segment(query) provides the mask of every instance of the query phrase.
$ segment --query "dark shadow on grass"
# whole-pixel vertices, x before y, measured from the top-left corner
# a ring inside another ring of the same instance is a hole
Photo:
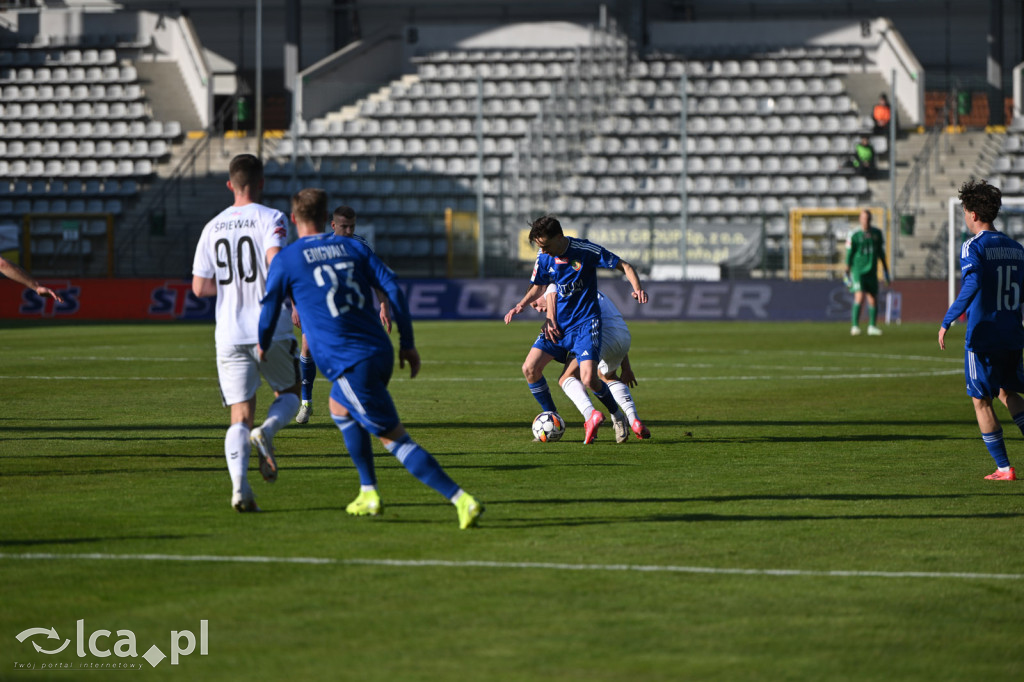
[[[859,434],[859,435],[827,436],[763,436],[712,438],[695,438],[674,441],[677,442],[720,443],[862,443],[880,442],[884,443],[897,442],[932,442],[958,440],[967,440],[966,438],[955,436],[930,435]]]
[[[960,493],[940,494],[840,494],[764,494],[712,496],[640,498],[636,497],[567,499],[563,498],[492,500],[494,504],[550,505],[588,504],[592,503],[603,504],[680,504],[698,502],[786,501],[808,500],[823,501],[843,501],[856,502],[885,500],[890,501],[949,499],[968,499],[978,497],[1001,496],[997,493],[965,494]]]
[[[496,530],[563,527],[573,527],[646,523],[714,523],[771,522],[867,521],[888,520],[894,521],[915,520],[987,520],[1024,518],[1024,513],[993,512],[989,513],[959,514],[830,514],[817,515],[805,514],[783,515],[734,515],[698,513],[687,514],[626,515],[619,517],[569,517],[542,519],[503,519],[490,527]]]
[[[884,415],[880,415],[878,420],[823,419],[817,420],[776,420],[772,419],[739,421],[735,420],[710,420],[698,419],[690,421],[685,420],[677,421],[652,421],[644,420],[645,425],[652,427],[662,425],[666,426],[703,427],[824,427],[862,426],[877,429],[884,426],[901,427],[944,426],[963,426],[964,420],[893,419],[885,419]]]
[[[964,420],[894,419],[886,419],[881,414],[878,420],[825,419],[783,420],[766,419],[760,420],[710,420],[697,418],[693,419],[665,420],[642,420],[653,432],[659,427],[692,429],[696,428],[729,427],[755,428],[760,427],[783,427],[792,428],[809,427],[813,428],[820,427],[836,428],[845,426],[877,428],[886,426],[897,427],[946,426],[960,427],[964,425]],[[509,422],[464,421],[457,423],[444,423],[443,427],[447,430],[469,429],[473,430],[490,429],[509,429]],[[414,436],[417,429],[435,429],[443,425],[438,422],[403,422],[403,424]],[[570,420],[568,428],[576,430],[582,436],[582,423],[578,424]],[[601,433],[611,432],[610,422],[605,422],[606,427],[602,427]],[[524,427],[516,427],[513,423],[513,428],[529,428],[529,421],[524,419]]]
[[[74,460],[83,459],[158,459],[215,460],[223,464],[224,460],[224,453],[201,454],[163,453],[117,453],[113,454],[95,453],[79,453],[73,454],[19,455],[4,455],[3,458],[11,460],[26,459],[37,461],[41,459],[52,460],[70,459]],[[291,460],[318,459],[339,456],[333,453],[319,454],[284,454],[278,453],[277,456]],[[346,461],[350,461],[347,454],[342,453]],[[382,457],[386,456],[392,457],[386,454],[376,455]]]
[[[162,535],[144,536],[87,537],[79,538],[8,540],[0,540],[0,547],[27,547],[44,545],[73,545],[112,541],[151,540],[178,540],[191,539],[201,536],[189,535],[176,535],[160,534]]]

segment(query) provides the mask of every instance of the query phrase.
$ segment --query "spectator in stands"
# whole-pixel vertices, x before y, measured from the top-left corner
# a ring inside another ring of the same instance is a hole
[[[874,128],[873,133],[876,134],[888,135],[892,115],[890,103],[885,93],[881,93],[878,102],[874,107],[872,116],[874,121]]]
[[[876,156],[875,151],[867,135],[862,135],[856,145],[850,161],[852,167],[857,173],[866,177],[872,177],[876,170]]]
[[[49,296],[53,298],[58,302],[63,302],[62,297],[57,293],[51,289],[42,285],[30,275],[21,267],[1,257],[0,258],[0,274],[32,290],[39,296]]]

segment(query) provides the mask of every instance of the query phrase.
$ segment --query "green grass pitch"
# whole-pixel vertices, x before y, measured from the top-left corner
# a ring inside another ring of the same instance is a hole
[[[229,414],[219,405],[211,324],[0,324],[0,578],[2,585],[0,680],[82,679],[82,664],[135,663],[145,679],[434,681],[439,680],[850,680],[1019,680],[1024,678],[1024,484],[984,481],[994,466],[980,439],[962,376],[962,327],[953,328],[945,353],[936,346],[937,324],[886,327],[884,337],[849,337],[847,324],[633,323],[632,362],[640,382],[634,397],[654,438],[616,445],[608,422],[594,445],[582,446],[582,418],[556,387],[554,397],[570,426],[559,444],[531,443],[530,422],[538,411],[519,370],[538,322],[418,323],[416,341],[425,365],[414,381],[397,366],[391,389],[407,427],[461,485],[487,505],[478,529],[459,532],[454,507],[415,480],[375,442],[384,512],[380,518],[348,518],[343,508],[358,491],[358,479],[325,408],[329,384],[317,380],[315,416],[307,426],[289,425],[276,439],[281,477],[271,486],[250,470],[263,514],[232,512],[222,443]],[[152,645],[169,655],[172,631],[198,633],[207,620],[209,648],[153,667],[140,657]],[[85,638],[102,629],[96,648],[113,650],[120,629],[134,634],[139,658],[77,656],[74,630],[81,619]],[[1024,439],[999,404],[1011,459],[1024,469]],[[57,629],[59,639],[15,636],[36,627]],[[66,638],[72,643],[58,655],[37,654],[32,644],[53,649]],[[271,395],[265,386],[258,396],[262,416]],[[48,673],[40,664],[73,665]]]

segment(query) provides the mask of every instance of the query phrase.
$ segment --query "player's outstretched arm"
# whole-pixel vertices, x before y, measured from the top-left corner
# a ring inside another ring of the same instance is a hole
[[[23,268],[0,257],[0,273],[12,280],[34,291],[41,296],[50,296],[59,302],[63,302],[62,297],[51,289],[42,285],[26,272]]]
[[[533,284],[521,300],[507,312],[504,318],[505,324],[509,324],[514,316],[522,312],[523,309],[540,294],[543,289],[542,285]]]
[[[633,288],[632,296],[639,303],[646,303],[648,299],[647,293],[642,287],[639,277],[634,267],[629,263],[621,259],[616,268],[623,272]]]

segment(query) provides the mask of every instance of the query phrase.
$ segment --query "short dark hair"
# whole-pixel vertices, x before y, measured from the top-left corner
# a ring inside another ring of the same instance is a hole
[[[345,205],[341,205],[334,209],[332,217],[333,219],[346,218],[351,220],[354,222],[356,218],[356,212],[352,207]]]
[[[241,190],[247,188],[256,187],[263,178],[263,162],[258,158],[250,153],[236,155],[229,164],[229,178],[234,188]]]
[[[984,223],[993,223],[996,218],[1001,207],[1001,191],[996,187],[987,183],[984,179],[977,181],[973,177],[960,187],[958,195],[965,210],[975,212],[979,220]]]
[[[320,230],[327,221],[327,194],[323,189],[315,188],[304,188],[295,193],[291,200],[291,209],[297,222],[312,223]]]
[[[544,215],[534,221],[531,225],[531,229],[529,234],[529,238],[531,245],[539,238],[551,239],[553,237],[564,237],[562,228],[559,222],[554,216],[548,215]]]

